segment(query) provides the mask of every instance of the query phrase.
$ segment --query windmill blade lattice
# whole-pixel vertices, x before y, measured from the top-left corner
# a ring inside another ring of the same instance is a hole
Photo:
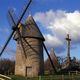
[[[33,0],[30,0],[28,4],[25,8],[23,12],[18,21],[15,27],[15,31],[14,29],[11,34],[5,44],[0,53],[0,57],[7,46],[12,37],[14,33],[18,27],[18,26],[26,12],[32,1]]]
[[[17,18],[15,13],[14,8],[12,8],[8,10],[8,15],[7,13],[8,21],[9,23],[13,30],[15,28],[17,23],[18,23],[18,18]],[[14,22],[12,21],[14,20]],[[15,26],[14,24],[15,22]],[[13,20],[12,19],[13,17]]]
[[[13,12],[9,11],[8,10],[8,14],[10,18],[13,25],[12,29],[15,30],[16,30],[17,34],[18,34],[19,38],[23,51],[23,52],[26,58],[26,54],[25,49],[23,45],[22,37],[20,31],[18,27],[16,29],[16,25],[17,25],[14,18],[15,14],[14,16],[15,12],[13,15]],[[16,17],[16,19],[17,19],[17,18]]]

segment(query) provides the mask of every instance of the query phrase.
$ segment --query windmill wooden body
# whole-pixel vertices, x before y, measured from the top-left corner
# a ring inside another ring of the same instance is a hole
[[[16,34],[15,34],[14,38],[17,42],[17,46],[16,59],[15,74],[20,75],[31,77],[40,76],[38,75],[43,75],[44,73],[44,66],[43,51],[43,46],[42,44],[44,40],[44,38],[40,32],[33,18],[31,17],[33,16],[29,16],[27,19],[26,23],[23,25],[22,23],[19,27],[19,28],[21,35],[24,39],[23,40],[23,47],[25,47],[25,54],[24,56],[24,52],[23,50],[20,42],[19,37],[16,32]]]

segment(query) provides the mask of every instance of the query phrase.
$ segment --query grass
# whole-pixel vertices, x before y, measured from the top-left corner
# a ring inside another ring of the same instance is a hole
[[[12,80],[80,80],[80,74],[74,75],[76,74],[71,75],[73,74],[69,75],[55,75],[43,76],[31,78],[30,78],[19,76],[12,75],[8,76],[12,78]],[[7,78],[6,80],[8,80]]]
[[[13,79],[11,80],[26,80],[26,77],[20,76],[11,75],[9,76]]]

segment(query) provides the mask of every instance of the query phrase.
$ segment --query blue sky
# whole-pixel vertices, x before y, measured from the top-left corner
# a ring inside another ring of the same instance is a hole
[[[66,56],[67,51],[66,47],[67,45],[65,39],[67,33],[69,33],[72,39],[71,46],[71,57],[75,56],[76,57],[79,59],[80,59],[80,36],[79,32],[80,28],[79,24],[80,22],[80,0],[33,0],[33,1],[26,14],[25,13],[25,18],[23,19],[27,18],[27,17],[30,13],[34,18],[43,34],[46,40],[45,43],[49,51],[52,48],[54,48],[54,50],[56,54],[56,55],[61,56]],[[15,13],[18,15],[16,16],[20,15],[22,8],[24,5],[24,4],[28,2],[28,0],[0,0],[0,20],[1,18],[0,23],[0,49],[5,44],[6,40],[10,34],[11,32],[11,27],[8,22],[7,15],[7,13],[8,9],[13,8],[15,9]],[[12,37],[12,39],[7,47],[7,48],[2,56],[3,57],[14,58],[16,50],[16,43],[13,39]]]

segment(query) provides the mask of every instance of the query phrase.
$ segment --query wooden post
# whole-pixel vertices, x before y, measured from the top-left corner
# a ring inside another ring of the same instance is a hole
[[[42,80],[41,77],[42,76],[39,76],[39,80]]]
[[[72,80],[74,80],[73,73],[72,75]]]
[[[76,74],[77,76],[78,72],[76,69]]]
[[[64,80],[64,75],[62,75],[62,80]]]
[[[70,71],[69,74],[69,79],[71,79],[70,76]]]

